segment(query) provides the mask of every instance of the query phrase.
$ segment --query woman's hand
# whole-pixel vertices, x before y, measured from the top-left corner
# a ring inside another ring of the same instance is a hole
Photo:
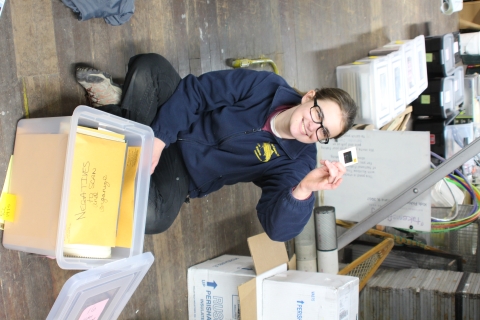
[[[152,175],[154,171],[159,162],[160,157],[162,152],[165,147],[165,143],[161,140],[155,137],[154,140],[153,150],[151,168],[151,173]]]
[[[342,163],[338,162],[333,162],[322,160],[321,162],[322,166],[313,170],[305,176],[305,177],[292,192],[293,196],[298,199],[301,200],[307,199],[311,194],[312,192],[322,190],[332,190],[337,188],[341,184],[343,175],[346,171],[345,167]]]

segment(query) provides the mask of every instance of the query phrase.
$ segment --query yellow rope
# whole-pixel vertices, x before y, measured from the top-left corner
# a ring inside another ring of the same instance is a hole
[[[25,78],[22,78],[23,88],[24,107],[25,113],[25,118],[29,118],[29,110],[27,94],[26,89]]]

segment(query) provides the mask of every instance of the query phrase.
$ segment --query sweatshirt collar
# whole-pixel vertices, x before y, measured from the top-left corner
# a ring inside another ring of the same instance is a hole
[[[278,106],[285,105],[297,105],[301,103],[301,97],[293,88],[287,87],[279,87],[276,92],[272,101],[268,114],[271,114]],[[275,139],[279,145],[285,152],[289,158],[293,160],[297,158],[309,145],[298,141],[294,139],[281,139],[274,135]]]

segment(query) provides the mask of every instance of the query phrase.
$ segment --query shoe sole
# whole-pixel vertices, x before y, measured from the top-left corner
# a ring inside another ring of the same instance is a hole
[[[109,73],[100,71],[100,70],[95,69],[91,68],[77,68],[76,73],[76,78],[78,82],[92,83],[100,83],[106,80],[108,80],[111,85],[116,87],[121,88],[121,86],[113,82],[112,77]]]

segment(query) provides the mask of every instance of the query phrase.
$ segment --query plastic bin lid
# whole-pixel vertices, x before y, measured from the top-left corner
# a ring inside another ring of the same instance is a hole
[[[79,320],[108,319],[117,319],[119,315],[154,261],[153,255],[149,252],[109,263],[102,266],[78,273],[68,279],[59,294],[46,320],[53,319],[75,319]]]

